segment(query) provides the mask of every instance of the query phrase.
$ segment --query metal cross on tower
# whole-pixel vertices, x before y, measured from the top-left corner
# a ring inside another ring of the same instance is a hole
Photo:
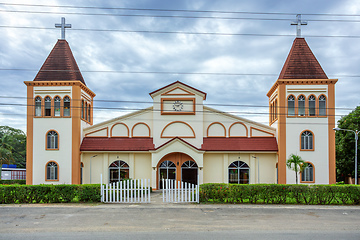
[[[301,19],[301,14],[297,14],[297,18],[296,22],[292,22],[291,25],[296,25],[297,27],[297,32],[296,36],[297,38],[301,38],[301,25],[307,25],[307,22],[302,22]]]
[[[61,24],[55,24],[56,29],[57,28],[61,28],[61,39],[65,39],[65,28],[71,28],[71,24],[65,24],[65,19],[63,16],[61,19]]]

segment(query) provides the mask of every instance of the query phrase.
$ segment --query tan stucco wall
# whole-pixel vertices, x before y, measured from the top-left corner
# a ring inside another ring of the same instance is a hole
[[[204,154],[203,183],[228,183],[228,168],[231,163],[235,161],[243,161],[249,166],[250,170],[250,184],[261,183],[276,183],[276,167],[277,157],[276,153],[211,153]]]
[[[204,154],[203,165],[204,166],[203,171],[203,182],[206,183],[222,183],[223,181],[223,154]]]
[[[135,169],[135,173],[134,178],[137,179],[151,179],[152,168],[151,167],[151,154],[136,154],[134,155]]]
[[[112,162],[120,160],[125,161],[129,166],[129,177],[133,179],[151,179],[151,153],[82,153],[82,161],[84,165],[83,174],[83,184],[90,184],[90,160],[91,156],[98,155],[91,159],[91,183],[100,183],[100,176],[102,173],[103,183],[109,183],[109,166]]]

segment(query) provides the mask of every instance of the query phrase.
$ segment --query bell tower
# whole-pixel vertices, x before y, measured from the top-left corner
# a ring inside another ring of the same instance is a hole
[[[60,183],[65,184],[80,184],[80,167],[81,163],[80,156],[80,147],[82,132],[82,128],[92,125],[93,121],[93,99],[95,95],[86,85],[68,43],[65,39],[65,29],[72,26],[65,23],[65,19],[63,18],[60,26],[62,30],[62,38],[58,40],[33,81],[25,81],[27,88],[27,175],[26,184]]]
[[[291,154],[299,155],[306,163],[304,170],[298,177],[301,183],[332,184],[336,182],[335,169],[335,134],[333,130],[335,126],[335,85],[338,79],[329,79],[309,47],[305,39],[298,36],[294,41],[292,47],[283,67],[278,79],[267,94],[269,98],[269,110],[270,114],[269,125],[277,128],[278,152],[278,162],[277,167],[279,184],[295,183],[295,179],[294,172],[286,167],[286,162]]]

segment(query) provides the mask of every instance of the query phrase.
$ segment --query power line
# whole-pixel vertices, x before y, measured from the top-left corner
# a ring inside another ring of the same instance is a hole
[[[268,108],[271,106],[267,105],[261,105],[241,104],[229,104],[209,103],[205,104],[207,105],[196,103],[194,104],[197,106],[207,106],[228,107],[236,107],[257,108]],[[163,102],[149,101],[143,101],[123,100],[118,100],[98,99],[94,99],[93,101],[94,103],[98,102],[111,103],[115,103],[136,104],[160,104]],[[29,99],[33,100],[33,98],[22,97],[6,96],[1,96],[0,94],[0,100],[1,98],[6,99],[21,99],[25,100]],[[340,110],[354,110],[354,108],[336,107],[334,108],[324,108],[327,110],[333,110],[331,109]],[[283,106],[277,106],[278,109],[283,108],[287,109],[289,107]],[[81,101],[84,99],[70,99],[73,101]],[[299,109],[301,107],[295,107],[295,109]],[[0,103],[0,105],[3,104],[8,104],[6,103]],[[140,109],[135,109],[137,110],[141,110],[142,108]],[[318,109],[320,108],[316,108],[314,109]],[[26,104],[23,105],[26,106]],[[33,106],[35,105],[30,105]]]
[[[259,112],[237,111],[223,111],[215,109],[213,110],[203,109],[205,110],[198,110],[192,111],[195,113],[204,113],[204,114],[208,113],[227,114],[236,115],[240,114],[253,115],[262,115],[260,116],[266,115],[268,116],[272,114],[268,112]],[[155,112],[173,112],[172,110],[152,109],[137,108],[119,107],[94,107],[93,105],[92,109],[97,111],[98,110],[108,110],[129,111],[139,111],[143,110]],[[19,103],[0,103],[0,107],[3,106],[10,106],[29,107],[27,106],[35,107],[35,105],[30,105]],[[327,117],[331,116],[340,117],[344,115],[335,114],[333,115],[327,114]],[[275,115],[280,116],[288,116],[288,112],[283,114],[278,113]],[[71,109],[86,109],[82,107],[78,107],[71,106]],[[52,108],[51,107],[52,111],[54,110],[53,106]],[[42,108],[44,108],[44,105],[42,105]],[[331,108],[327,108],[328,111]],[[283,107],[281,108],[285,108],[287,107]]]
[[[180,12],[203,13],[209,13],[232,14],[240,14],[263,15],[290,15],[292,16],[300,13],[295,13],[273,12],[260,12],[238,11],[230,11],[208,10],[200,10],[178,9],[168,9],[146,8],[139,8],[117,7],[109,7],[87,6],[81,6],[59,5],[33,4],[6,3],[5,3],[0,3],[0,5],[15,6],[39,7],[61,8],[84,9],[107,10],[114,10],[137,11],[148,11],[171,12]],[[353,17],[360,17],[360,14],[342,14],[320,13],[301,13],[302,15],[315,16],[332,16]]]
[[[331,124],[327,122],[322,123],[316,122],[310,122],[308,121],[300,123],[288,122],[288,121],[285,123],[272,123],[272,125],[284,124],[285,125],[303,125],[310,126],[308,125],[323,126],[327,126],[331,125]],[[124,121],[128,120],[125,115],[121,115],[116,117],[110,117],[110,119],[106,117],[92,115],[93,120],[94,119],[103,119],[106,121],[110,121],[112,120],[117,121],[118,118],[119,120],[120,121]],[[258,121],[247,119],[242,118],[241,122],[249,124],[259,124],[267,126],[265,127],[270,127],[268,121],[264,122],[265,121]],[[40,117],[33,115],[26,115],[26,113],[12,113],[8,114],[4,113],[6,114],[0,114],[0,116],[22,116],[25,118],[28,116],[32,117],[36,117],[36,119],[40,119],[45,117]],[[213,123],[214,121],[207,120],[201,121],[202,120],[187,119],[189,120],[184,120],[190,123],[197,123],[202,122],[205,124],[209,123]],[[171,120],[167,119],[153,119],[150,121],[157,122],[171,122]],[[239,120],[225,120],[220,122],[224,123],[230,123],[239,122]],[[140,118],[136,118],[137,121],[141,122],[145,122],[150,119]],[[71,116],[71,118],[79,119],[83,119],[84,118]],[[54,117],[52,118],[58,119],[62,119],[62,117]],[[93,125],[105,123],[104,122],[100,122],[98,123],[93,123],[95,124]],[[236,115],[235,118],[237,117]]]
[[[112,29],[101,29],[79,28],[71,28],[67,30],[74,31],[79,31],[102,32],[109,32],[132,33],[141,33],[164,34],[173,34],[196,35],[206,35],[229,36],[241,36],[274,37],[294,37],[294,34],[270,34],[248,33],[232,33],[210,32],[197,32],[175,31],[164,31],[142,30],[134,30]],[[356,39],[360,38],[360,35],[303,35],[304,37],[315,38],[351,38]],[[0,28],[23,29],[51,30],[55,30],[55,28],[43,27],[19,26],[10,26],[2,25]]]
[[[268,21],[292,21],[295,19],[279,18],[270,18],[248,17],[229,17],[207,16],[197,16],[175,15],[159,15],[137,14],[128,14],[106,13],[89,13],[67,12],[61,12],[39,11],[35,11],[13,10],[0,10],[0,12],[18,13],[41,14],[52,14],[71,15],[75,15],[98,16],[107,16],[130,17],[135,17],[158,18],[171,18],[194,19],[206,19],[229,20],[245,20]],[[360,20],[336,19],[306,19],[306,21],[317,22],[340,22],[355,23],[359,23]]]
[[[195,19],[208,19],[231,20],[252,20],[275,21],[292,21],[295,19],[273,18],[262,18],[240,17],[228,17],[206,16],[197,16],[175,15],[159,15],[137,14],[129,14],[107,13],[90,13],[68,12],[61,12],[39,11],[35,11],[15,10],[0,10],[0,12],[18,13],[41,14],[53,14],[70,15],[74,15],[97,16],[107,16],[130,17],[135,17],[158,18],[172,18]],[[330,21],[334,21],[336,20],[332,20]]]
[[[12,71],[45,72],[69,72],[92,73],[110,73],[133,74],[160,74],[169,75],[167,74],[174,75],[208,75],[231,76],[277,76],[280,74],[264,73],[231,73],[209,72],[172,72],[168,71],[164,72],[156,71],[132,71],[110,70],[84,70],[80,71],[66,70],[44,70],[32,69],[10,68],[0,68],[0,71]],[[360,76],[360,75],[330,75],[332,74],[328,75],[334,78],[359,78]],[[300,76],[306,78],[307,76],[312,77],[317,76],[313,74],[311,75],[305,75],[303,74]],[[301,75],[295,75],[296,74],[292,75],[296,77]]]

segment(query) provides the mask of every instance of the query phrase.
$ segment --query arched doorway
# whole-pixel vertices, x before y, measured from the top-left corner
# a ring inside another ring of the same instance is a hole
[[[159,167],[159,178],[160,180],[159,185],[159,189],[161,189],[163,188],[162,183],[162,179],[176,179],[176,166],[174,162],[167,160],[166,160],[162,162]]]
[[[197,164],[193,161],[189,160],[189,161],[184,162],[181,167],[182,177],[182,181],[185,182],[193,184],[197,184],[198,177],[198,168]]]
[[[175,152],[176,153],[171,153],[163,157],[159,162],[157,166],[158,171],[157,178],[157,189],[162,189],[162,179],[174,179],[178,181],[184,181],[197,184],[198,167],[195,161],[189,156],[183,153]]]

